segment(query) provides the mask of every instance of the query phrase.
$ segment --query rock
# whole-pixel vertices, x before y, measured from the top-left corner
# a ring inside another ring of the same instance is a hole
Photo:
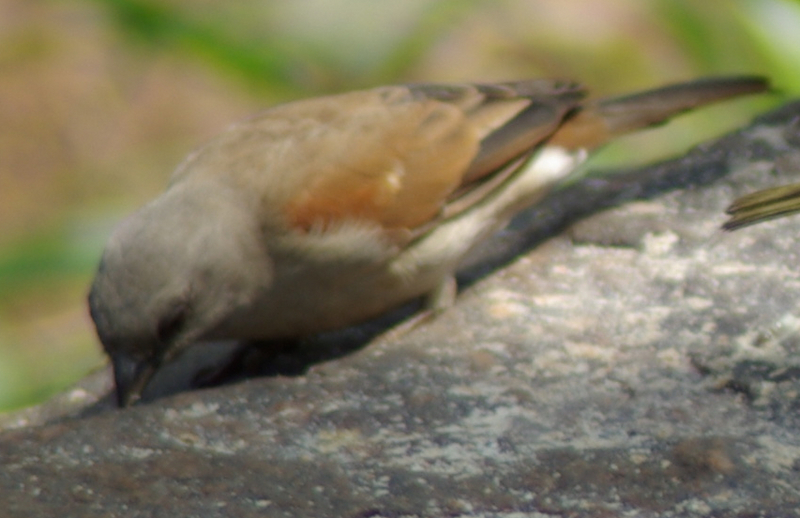
[[[800,143],[800,102],[760,117],[751,127],[697,148],[680,158],[611,177],[592,178],[556,194],[481,251],[463,276],[467,286],[452,310],[407,332],[377,335],[369,325],[304,344],[299,353],[272,359],[272,374],[210,389],[184,392],[125,410],[113,409],[109,397],[76,409],[59,402],[6,419],[0,441],[0,497],[9,516],[312,516],[316,517],[485,516],[799,516],[800,501],[800,327],[798,321],[800,217],[777,220],[733,233],[719,231],[727,204],[747,191],[796,180]],[[580,219],[575,218],[632,199],[639,200]],[[511,263],[508,254],[530,249]]]

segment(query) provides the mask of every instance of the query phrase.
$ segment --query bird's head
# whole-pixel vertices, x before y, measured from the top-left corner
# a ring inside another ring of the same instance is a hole
[[[122,407],[136,402],[159,367],[173,359],[199,340],[206,338],[233,314],[247,307],[271,282],[271,265],[257,226],[252,223],[238,202],[225,198],[224,190],[174,187],[126,219],[115,229],[106,246],[88,297],[90,312],[100,339],[113,364],[118,401]]]

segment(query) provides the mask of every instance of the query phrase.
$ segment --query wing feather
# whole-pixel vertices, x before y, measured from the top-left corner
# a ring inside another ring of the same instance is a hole
[[[422,226],[442,212],[446,204],[523,155],[529,153],[554,132],[582,98],[584,92],[574,84],[554,81],[535,80],[491,85],[402,85],[352,92],[279,105],[233,127],[189,159],[175,172],[174,183],[187,175],[227,175],[226,180],[259,197],[261,208],[284,214],[286,224],[300,230],[329,227],[350,220],[376,223],[387,229],[409,230]]]

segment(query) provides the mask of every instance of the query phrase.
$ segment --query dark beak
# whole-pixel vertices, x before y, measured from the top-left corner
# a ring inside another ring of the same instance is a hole
[[[125,355],[118,354],[111,357],[113,367],[116,389],[118,403],[120,407],[127,407],[133,405],[141,399],[144,390],[156,371],[157,366],[150,361],[138,361]]]

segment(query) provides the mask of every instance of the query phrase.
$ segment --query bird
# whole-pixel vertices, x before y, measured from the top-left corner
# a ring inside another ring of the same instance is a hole
[[[293,340],[361,323],[421,297],[430,311],[441,311],[455,302],[455,272],[470,250],[503,227],[518,212],[537,203],[584,160],[588,153],[616,136],[663,123],[676,114],[716,101],[769,90],[768,79],[754,75],[703,78],[627,95],[592,100],[582,85],[566,80],[534,79],[498,83],[402,84],[341,93],[280,104],[233,125],[188,155],[173,173],[165,191],[118,224],[109,237],[88,294],[89,310],[101,343],[112,364],[118,404],[124,407],[136,403],[156,373],[199,344],[214,340],[257,341]]]
[[[795,183],[761,190],[748,194],[736,199],[725,211],[731,217],[721,226],[725,230],[731,231],[761,222],[794,214],[800,211],[800,184]]]

